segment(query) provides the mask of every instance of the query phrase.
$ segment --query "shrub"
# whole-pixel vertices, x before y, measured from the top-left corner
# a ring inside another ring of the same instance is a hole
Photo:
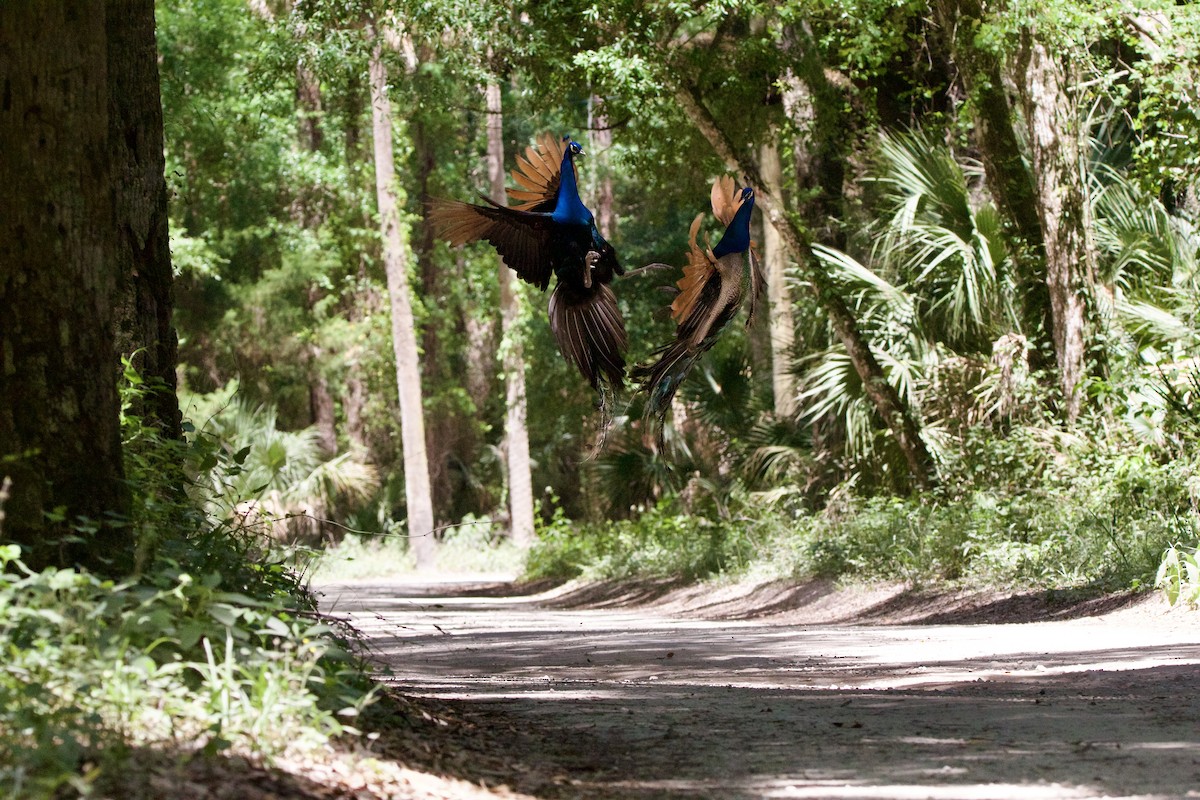
[[[668,502],[643,511],[636,519],[577,525],[565,519],[560,512],[539,531],[539,539],[527,557],[525,576],[529,578],[571,578],[583,575],[594,578],[674,577],[687,580],[744,569],[754,560],[762,541],[754,532],[754,520],[742,518],[733,520],[681,514]]]

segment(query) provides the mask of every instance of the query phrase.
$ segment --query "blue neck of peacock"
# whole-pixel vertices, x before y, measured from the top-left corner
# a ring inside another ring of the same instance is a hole
[[[579,195],[575,170],[573,164],[573,154],[568,146],[564,153],[560,169],[560,180],[555,208],[551,215],[555,222],[566,224],[587,225],[591,224],[593,218],[591,213],[583,203]]]
[[[720,258],[731,253],[741,253],[750,248],[750,221],[755,199],[751,194],[739,207],[733,219],[713,251],[715,257]]]

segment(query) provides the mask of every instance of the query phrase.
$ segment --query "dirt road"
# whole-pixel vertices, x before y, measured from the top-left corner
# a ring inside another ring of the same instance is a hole
[[[1082,605],[1062,609],[1056,621],[1015,624],[912,624],[913,620],[953,618],[957,612],[892,592],[843,598],[828,588],[691,588],[630,608],[626,597],[569,588],[527,597],[504,596],[502,585],[372,584],[322,586],[324,609],[351,618],[404,692],[449,702],[495,738],[512,770],[508,785],[543,798],[1014,798],[1171,798],[1200,796],[1200,615],[1167,611],[1155,600],[1093,616]],[[1015,615],[977,602],[956,615],[973,619]],[[766,606],[770,617],[739,620]]]

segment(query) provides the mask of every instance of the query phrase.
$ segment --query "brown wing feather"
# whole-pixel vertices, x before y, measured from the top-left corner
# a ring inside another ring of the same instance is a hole
[[[511,202],[516,201],[511,207],[520,210],[532,210],[545,203],[553,204],[558,190],[560,167],[565,146],[563,142],[550,132],[545,132],[538,136],[537,144],[526,147],[524,157],[517,155],[517,169],[510,171],[514,181],[524,188],[518,189],[512,188],[506,189]]]
[[[485,240],[492,244],[507,265],[522,279],[544,290],[548,285],[551,276],[549,235],[550,225],[548,216],[495,205],[473,205],[454,200],[432,199],[427,204],[427,220],[434,228],[440,238],[455,246],[478,240]]]
[[[439,237],[453,246],[458,246],[470,242],[486,238],[487,232],[494,221],[480,213],[477,207],[463,202],[434,198],[427,202],[427,222],[433,226]]]
[[[723,175],[714,182],[711,193],[711,204],[714,216],[726,227],[731,223],[737,209],[740,205],[740,200],[735,182],[731,176]]]
[[[672,318],[680,325],[694,307],[703,287],[715,269],[715,264],[707,252],[697,244],[696,238],[704,215],[699,213],[692,224],[689,234],[689,244],[688,263],[683,269],[683,276],[676,284],[679,288],[679,293],[671,304]]]

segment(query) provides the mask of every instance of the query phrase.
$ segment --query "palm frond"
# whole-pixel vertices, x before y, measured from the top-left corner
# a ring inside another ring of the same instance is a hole
[[[1193,346],[1200,344],[1200,331],[1192,324],[1167,308],[1149,301],[1129,300],[1119,300],[1116,305],[1118,317],[1122,324],[1147,344],[1165,347],[1175,342],[1181,342]]]

